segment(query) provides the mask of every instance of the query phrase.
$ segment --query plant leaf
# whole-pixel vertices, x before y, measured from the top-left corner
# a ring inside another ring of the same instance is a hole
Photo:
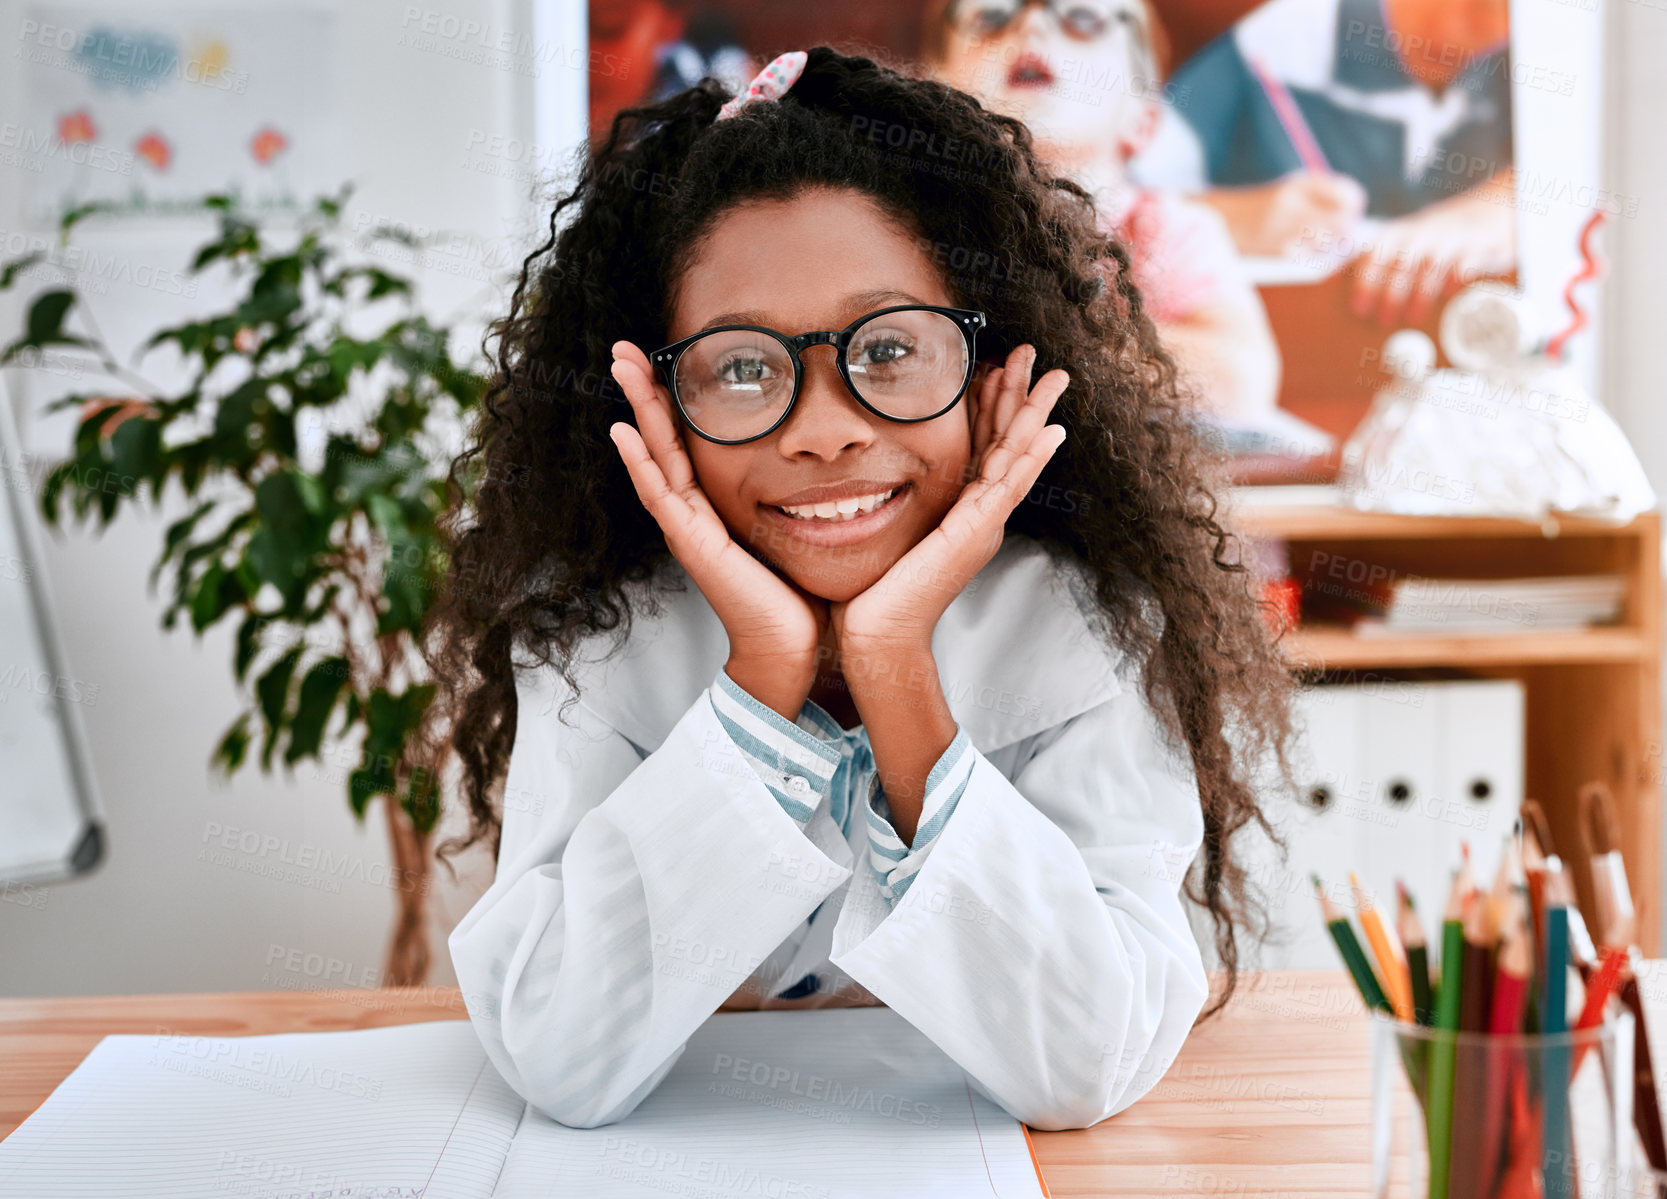
[[[221,562],[213,562],[197,580],[190,602],[191,617],[194,631],[200,633],[216,622],[230,610],[247,598],[241,580],[234,571],[228,571]]]
[[[417,728],[438,689],[434,684],[411,685],[398,697],[378,688],[371,691],[365,713],[367,726],[361,765],[349,778],[349,798],[356,814],[362,819],[371,797],[377,794],[394,794],[398,785],[397,773],[402,757],[407,734]]]
[[[55,289],[41,294],[30,307],[24,337],[13,343],[0,356],[0,362],[8,362],[24,349],[37,349],[50,345],[86,346],[91,344],[84,339],[64,332],[63,322],[77,298],[71,290]]]
[[[303,645],[297,645],[284,654],[259,677],[255,687],[257,698],[266,728],[262,749],[262,770],[270,770],[271,755],[287,708],[289,688],[295,668],[303,649]]]
[[[45,258],[43,252],[37,250],[29,253],[19,258],[9,261],[0,272],[0,290],[9,289],[17,275]]]
[[[110,438],[112,471],[122,480],[154,479],[161,454],[161,422],[144,416],[129,416],[119,424]]]
[[[307,673],[300,686],[296,710],[290,725],[290,737],[284,756],[285,763],[292,765],[305,755],[317,758],[325,729],[341,692],[348,680],[349,664],[345,657],[331,657],[316,663]]]
[[[149,585],[154,587],[163,568],[178,549],[185,538],[189,536],[203,517],[217,505],[215,500],[203,500],[185,516],[171,523],[165,533],[164,549],[150,572]]]
[[[249,712],[244,712],[225,733],[214,751],[212,761],[228,776],[236,771],[243,763],[250,741]]]

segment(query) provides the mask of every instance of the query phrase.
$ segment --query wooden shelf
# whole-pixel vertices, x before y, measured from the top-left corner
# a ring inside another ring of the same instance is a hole
[[[1292,540],[1467,539],[1587,537],[1612,537],[1636,524],[1579,517],[1559,516],[1543,522],[1488,517],[1414,516],[1356,510],[1347,507],[1318,504],[1275,505],[1257,503],[1237,492],[1229,494],[1224,504],[1227,526],[1246,536]]]
[[[1293,630],[1282,643],[1292,664],[1327,669],[1455,667],[1459,668],[1594,663],[1637,663],[1653,657],[1654,650],[1646,636],[1637,630],[1622,628],[1598,628],[1547,633],[1467,636],[1416,635],[1359,637],[1343,629],[1314,628]]]
[[[1661,714],[1662,594],[1660,513],[1648,512],[1627,523],[1564,516],[1544,522],[1461,516],[1410,516],[1358,511],[1335,503],[1335,491],[1322,488],[1286,489],[1283,494],[1242,487],[1225,496],[1222,525],[1252,541],[1283,540],[1293,577],[1303,584],[1318,619],[1327,605],[1380,604],[1395,581],[1410,579],[1503,579],[1548,576],[1618,575],[1626,579],[1626,596],[1616,625],[1571,631],[1436,635],[1361,636],[1341,625],[1312,624],[1289,633],[1281,643],[1292,666],[1333,671],[1345,682],[1349,671],[1446,671],[1520,680],[1525,689],[1524,792],[1542,802],[1558,847],[1580,845],[1576,794],[1588,781],[1602,780],[1617,798],[1623,827],[1622,852],[1639,904],[1640,944],[1654,957],[1666,947],[1662,901],[1663,738]],[[1582,907],[1592,901],[1589,872],[1577,868],[1572,872]]]

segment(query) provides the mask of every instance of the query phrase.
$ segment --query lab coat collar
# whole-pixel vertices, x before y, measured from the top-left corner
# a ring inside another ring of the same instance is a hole
[[[980,752],[990,752],[1057,725],[1121,692],[1119,673],[1125,656],[1102,642],[1083,613],[1094,608],[1081,568],[1059,566],[1039,541],[1009,532],[1000,550],[949,605],[933,634],[932,648],[945,698],[954,717]],[[633,627],[628,643],[611,657],[595,660],[614,646],[609,638],[600,650],[589,648],[576,667],[581,703],[639,747],[650,750],[660,745],[728,659],[728,638],[716,614],[681,565],[672,560],[659,577],[661,613],[652,614],[633,603]]]

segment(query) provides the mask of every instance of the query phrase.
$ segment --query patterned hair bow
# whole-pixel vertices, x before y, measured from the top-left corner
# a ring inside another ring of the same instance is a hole
[[[755,100],[775,100],[784,94],[802,74],[808,58],[807,52],[795,51],[781,54],[764,67],[753,79],[745,91],[724,104],[720,109],[715,120],[722,120],[732,116],[744,105]]]

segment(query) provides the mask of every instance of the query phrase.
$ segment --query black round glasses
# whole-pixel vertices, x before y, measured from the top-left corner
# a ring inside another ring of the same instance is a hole
[[[848,390],[869,411],[887,420],[908,423],[930,420],[950,410],[966,392],[976,359],[975,336],[987,321],[982,311],[927,305],[897,305],[866,314],[841,331],[809,331],[793,336],[763,326],[727,325],[704,330],[649,354],[650,362],[662,375],[684,420],[698,436],[719,444],[742,444],[763,437],[785,421],[800,396],[804,372],[802,351],[823,343],[835,347],[837,369]]]

